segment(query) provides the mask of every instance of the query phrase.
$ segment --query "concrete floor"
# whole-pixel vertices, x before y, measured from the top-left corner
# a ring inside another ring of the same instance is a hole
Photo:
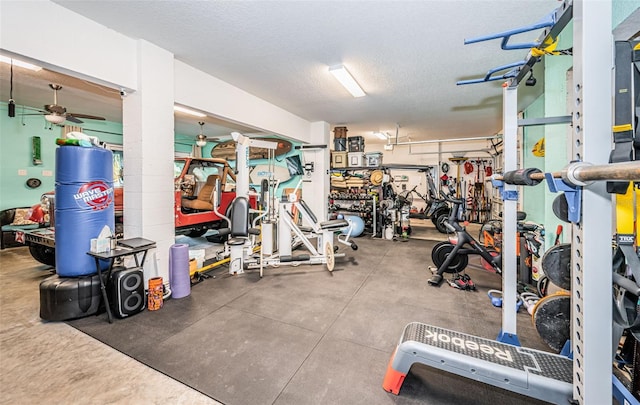
[[[406,379],[399,397],[386,393],[381,388],[385,367],[406,322],[420,321],[494,339],[500,324],[500,311],[490,306],[485,290],[500,287],[499,277],[477,270],[470,270],[480,292],[463,292],[444,285],[440,289],[426,286],[426,266],[431,264],[429,246],[445,237],[427,224],[414,223],[414,233],[407,243],[358,238],[359,250],[338,261],[331,278],[323,266],[270,269],[262,281],[250,273],[226,278],[223,270],[215,280],[207,280],[193,288],[190,298],[168,301],[162,311],[146,312],[108,324],[104,314],[71,322],[86,334],[63,322],[42,322],[39,317],[39,282],[51,274],[50,269],[32,260],[26,248],[13,248],[0,251],[0,320],[0,404],[34,403],[159,404],[216,404],[214,397],[228,404],[445,404],[458,403],[523,404],[539,402],[417,365]],[[533,330],[527,314],[518,315],[520,341],[526,346],[545,350],[545,346]],[[190,244],[207,248],[200,240],[194,240]],[[88,333],[122,351],[117,350],[93,338]],[[156,335],[159,318],[162,330]]]
[[[63,322],[43,322],[39,316],[39,283],[52,274],[49,268],[33,260],[26,246],[0,250],[0,354],[0,404],[203,404],[218,404],[220,403],[106,345]]]

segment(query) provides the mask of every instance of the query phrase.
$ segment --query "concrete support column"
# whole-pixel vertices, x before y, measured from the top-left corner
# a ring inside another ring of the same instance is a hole
[[[166,283],[168,279],[168,255],[170,246],[174,243],[174,175],[173,170],[174,148],[174,71],[173,54],[140,39],[137,50],[137,69],[138,91],[124,97],[123,106],[124,190],[124,216],[125,238],[140,236],[155,241],[158,245],[154,255],[149,256],[145,265],[145,284],[149,277],[161,276]]]
[[[320,222],[327,219],[328,205],[328,198],[330,182],[330,150],[329,146],[330,132],[330,128],[329,123],[322,121],[310,123],[310,137],[312,145],[326,145],[326,148],[318,148],[303,150],[304,163],[314,163],[314,171],[303,176],[303,198]]]

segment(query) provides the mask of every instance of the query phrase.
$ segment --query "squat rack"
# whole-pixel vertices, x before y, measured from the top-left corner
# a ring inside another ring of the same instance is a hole
[[[612,225],[611,219],[612,201],[604,182],[597,182],[583,188],[581,205],[582,215],[579,222],[572,223],[572,310],[573,398],[580,404],[592,404],[610,403],[612,396],[611,372],[612,364],[612,310],[611,299],[602,300],[603,291],[610,295],[612,275],[610,270],[612,257],[611,247]],[[573,66],[574,70],[572,96],[573,101],[571,150],[572,160],[592,163],[599,169],[608,164],[611,147],[611,96],[612,92],[611,79],[612,66],[611,1],[597,1],[579,0],[574,2],[565,2],[564,10],[572,9],[573,19]],[[517,80],[525,75],[519,75],[509,85],[503,88],[504,103],[503,107],[505,155],[505,171],[517,170]],[[504,250],[507,254],[503,258],[503,268],[510,269],[516,267],[515,246],[505,246],[510,243],[515,245],[517,200],[506,200],[504,207]],[[504,300],[516,300],[516,272],[503,273]],[[515,311],[503,311],[503,333],[515,333]],[[516,187],[505,185],[505,190],[516,191]],[[585,165],[579,170],[587,170]]]
[[[572,224],[572,290],[571,378],[564,383],[572,387],[572,399],[579,404],[595,404],[610,403],[612,398],[612,301],[601,297],[610,295],[612,283],[611,221],[612,199],[603,181],[587,184],[581,182],[592,180],[638,180],[638,162],[607,167],[612,144],[610,135],[612,122],[611,81],[613,46],[611,27],[612,1],[566,0],[553,13],[553,24],[547,24],[544,38],[534,46],[539,50],[555,39],[557,35],[573,18],[573,63],[571,161],[588,162],[575,164],[559,173],[551,173],[547,179],[549,184],[557,176],[573,179],[582,193],[579,203],[583,213]],[[486,360],[469,369],[461,361],[454,372],[448,365],[457,362],[461,354],[451,356],[451,345],[460,350],[478,347],[476,342],[462,344],[474,336],[457,336],[426,324],[408,324],[390,363],[383,387],[397,394],[409,362],[421,362],[489,383],[529,395],[534,391],[544,393],[555,384],[553,379],[535,383],[539,372],[528,367],[512,370],[512,374],[497,374],[500,366],[488,367]],[[496,79],[490,75],[477,82],[509,78],[503,87],[504,172],[517,171],[517,89],[519,82],[539,59],[530,52],[528,60],[518,64],[514,71]],[[517,190],[514,184],[505,184],[503,215],[503,300],[513,303],[516,299],[516,228]],[[503,308],[499,341],[518,344],[515,311]],[[494,341],[482,340],[485,346],[496,343],[495,353],[502,353],[505,347]],[[556,385],[558,396],[554,400],[562,401],[566,386]],[[486,39],[503,37],[503,45],[515,31],[496,35]],[[524,388],[517,388],[514,380],[524,377]],[[481,377],[485,366],[490,378]],[[451,343],[449,348],[437,347],[447,342]],[[468,356],[461,360],[472,361]],[[419,340],[416,331],[422,336]]]

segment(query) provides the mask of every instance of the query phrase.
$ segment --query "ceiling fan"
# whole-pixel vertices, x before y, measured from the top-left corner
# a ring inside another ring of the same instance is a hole
[[[62,86],[58,84],[49,84],[49,86],[54,92],[54,100],[53,104],[48,104],[44,106],[44,111],[40,110],[40,114],[44,114],[44,118],[49,122],[53,124],[59,125],[63,124],[67,120],[74,123],[84,123],[79,118],[98,120],[105,120],[105,118],[97,116],[85,114],[67,112],[66,108],[58,104],[57,97],[57,92],[62,89]],[[35,115],[33,114],[25,114],[28,115]]]
[[[196,145],[200,147],[205,147],[206,143],[211,141],[213,142],[218,141],[218,138],[210,138],[205,135],[204,136],[203,130],[204,122],[197,122],[200,126],[200,132],[196,137]]]

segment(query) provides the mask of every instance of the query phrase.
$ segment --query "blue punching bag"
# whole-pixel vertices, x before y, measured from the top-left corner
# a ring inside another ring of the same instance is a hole
[[[61,277],[73,277],[94,274],[96,270],[95,260],[87,254],[91,247],[91,238],[97,238],[104,226],[108,226],[113,233],[115,227],[114,210],[113,165],[112,152],[103,148],[92,147],[68,146],[59,146],[56,152],[55,192],[55,218],[56,272]],[[106,269],[106,262],[102,265]]]

